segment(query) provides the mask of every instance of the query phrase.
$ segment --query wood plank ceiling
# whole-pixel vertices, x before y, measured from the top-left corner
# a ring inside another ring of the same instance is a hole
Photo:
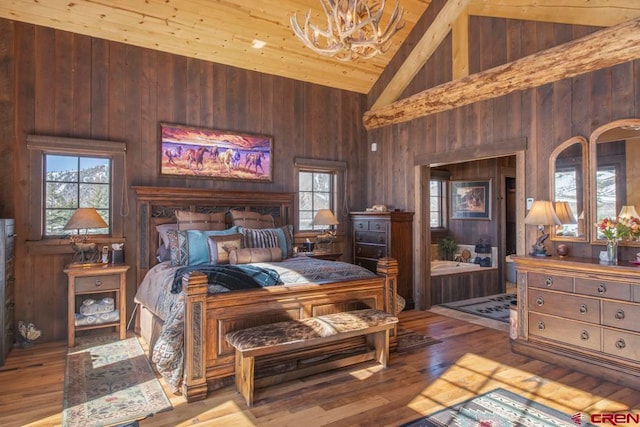
[[[307,10],[312,10],[312,22],[321,23],[322,8],[317,0],[76,0],[13,0],[0,2],[0,17],[54,28],[105,39],[158,50],[355,92],[367,94],[404,40],[430,4],[432,0],[399,0],[404,10],[405,27],[394,37],[392,47],[385,55],[366,60],[344,62],[321,56],[307,48],[294,36],[289,25],[289,18],[293,12],[302,17]],[[468,2],[449,0],[467,6],[461,12],[457,22],[466,22],[468,15],[489,16],[588,25],[611,26],[640,16],[640,0],[472,0]],[[439,33],[455,26],[451,21],[453,14],[449,14],[444,22],[436,20],[433,24],[440,27]],[[250,47],[254,39],[265,41],[267,46],[259,50]],[[426,59],[410,62],[410,68],[421,67]],[[387,13],[395,4],[395,0],[387,0]],[[456,48],[464,52],[465,39]],[[392,96],[383,103],[387,104],[396,99]]]

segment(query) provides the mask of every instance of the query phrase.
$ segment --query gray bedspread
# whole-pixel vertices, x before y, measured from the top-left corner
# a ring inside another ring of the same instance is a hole
[[[180,267],[171,266],[170,262],[163,262],[151,268],[138,288],[134,301],[142,305],[165,322],[159,337],[151,352],[151,358],[157,370],[163,377],[173,392],[178,392],[182,381],[183,371],[184,317],[184,293],[172,294],[171,289],[175,273]],[[337,261],[328,261],[305,257],[287,259],[276,263],[256,263],[252,265],[275,270],[279,274],[284,286],[292,286],[311,283],[320,284],[375,277],[374,273],[355,265]],[[230,292],[222,285],[208,285],[209,293]]]

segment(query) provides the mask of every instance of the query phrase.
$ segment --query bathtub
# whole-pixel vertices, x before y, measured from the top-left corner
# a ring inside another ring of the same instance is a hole
[[[435,260],[431,262],[431,276],[435,276],[451,274],[458,274],[471,272],[475,270],[485,270],[491,267],[482,267],[478,264],[453,261]]]

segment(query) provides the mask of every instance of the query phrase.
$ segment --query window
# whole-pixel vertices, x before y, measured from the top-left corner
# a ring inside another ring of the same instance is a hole
[[[445,220],[446,206],[446,196],[447,192],[446,181],[438,179],[432,179],[430,182],[430,226],[432,229],[437,228],[445,228],[446,224]]]
[[[50,154],[44,154],[44,202],[43,228],[45,237],[62,236],[76,231],[63,229],[65,225],[77,208],[94,207],[108,225],[110,223],[111,213],[111,159],[105,158]],[[110,234],[110,228],[104,229],[88,229],[87,234]]]
[[[299,201],[299,230],[314,230],[318,227],[311,224],[314,218],[319,209],[329,209],[333,212],[335,212],[334,200],[335,196],[334,184],[335,178],[335,174],[328,172],[307,171],[301,170],[298,175]],[[318,226],[321,228],[326,228],[326,226]]]
[[[347,197],[345,185],[346,167],[346,162],[297,158],[295,162],[295,170],[297,182],[298,202],[298,211],[296,229],[303,232],[310,232],[314,230],[326,229],[326,226],[315,226],[311,224],[317,212],[321,209],[330,209],[341,223],[345,220],[340,218],[341,211],[346,210],[346,203]]]
[[[32,241],[61,238],[75,231],[63,229],[76,208],[89,207],[96,208],[109,227],[104,229],[87,230],[89,233],[121,238],[124,226],[123,218],[128,212],[126,192],[125,153],[126,145],[121,142],[80,139],[33,135],[28,135],[27,139],[30,161],[29,189],[31,202],[29,206],[29,226],[27,240]]]

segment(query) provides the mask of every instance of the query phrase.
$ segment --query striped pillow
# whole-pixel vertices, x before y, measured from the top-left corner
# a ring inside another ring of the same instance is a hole
[[[240,233],[243,234],[243,246],[246,248],[280,248],[282,252],[282,258],[284,259],[292,257],[293,247],[293,233],[291,232],[292,226],[286,226],[278,228],[271,228],[257,229],[240,227]]]

